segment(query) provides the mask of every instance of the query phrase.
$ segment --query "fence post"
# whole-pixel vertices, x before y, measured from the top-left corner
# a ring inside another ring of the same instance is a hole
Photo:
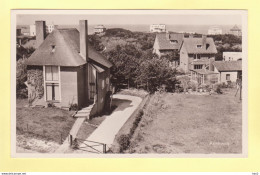
[[[106,153],[106,144],[103,144],[103,153]]]
[[[70,137],[69,141],[70,139],[70,146],[72,146],[72,135],[70,133],[69,139]]]

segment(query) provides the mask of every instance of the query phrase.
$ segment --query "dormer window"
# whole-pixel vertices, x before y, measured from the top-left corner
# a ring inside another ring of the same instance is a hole
[[[170,43],[173,44],[177,44],[179,42],[176,40],[171,40]]]
[[[51,52],[54,53],[55,51],[55,45],[51,45],[51,50],[52,48]]]
[[[197,48],[202,48],[202,45],[197,45]]]

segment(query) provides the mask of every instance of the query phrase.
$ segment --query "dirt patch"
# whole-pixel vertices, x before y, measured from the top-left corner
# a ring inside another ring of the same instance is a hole
[[[17,135],[17,152],[19,153],[30,152],[47,153],[51,153],[55,152],[55,151],[60,145],[57,143],[50,141],[48,141],[40,139],[33,138],[29,138],[23,135]]]

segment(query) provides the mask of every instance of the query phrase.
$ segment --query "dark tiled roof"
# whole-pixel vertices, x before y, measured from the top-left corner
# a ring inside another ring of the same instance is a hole
[[[242,71],[242,61],[216,61],[214,62],[213,63],[213,64],[219,72],[220,71]]]
[[[158,41],[159,49],[162,50],[171,50],[175,49],[179,50],[181,46],[184,36],[184,34],[178,33],[169,33],[169,34],[168,36],[166,32],[161,32],[163,33],[158,33],[156,36]],[[175,44],[170,43],[171,40],[176,40],[179,42]]]
[[[216,54],[217,52],[217,51],[216,47],[212,38],[206,38],[205,42],[203,44],[203,38],[184,38],[183,45],[186,49],[189,54]],[[199,45],[201,45],[201,48],[196,47]]]
[[[73,28],[74,29],[61,29],[55,30],[47,36],[47,37],[44,41],[39,47],[31,56],[27,61],[27,65],[47,65],[68,66],[79,66],[85,64],[86,62],[81,56],[79,53],[80,51],[80,41],[79,34],[78,30]],[[90,59],[90,60],[108,68],[110,68],[112,65],[107,59],[90,46],[88,46],[88,55]],[[55,45],[55,50],[53,53],[52,50],[52,45]]]

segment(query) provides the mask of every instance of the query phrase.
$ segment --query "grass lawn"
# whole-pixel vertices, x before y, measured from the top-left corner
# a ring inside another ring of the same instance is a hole
[[[171,93],[157,94],[153,95],[146,109],[143,117],[134,135],[130,148],[127,152],[136,153],[219,153],[241,153],[242,149],[242,104],[240,101],[238,96],[234,97],[236,89],[224,89],[224,94],[218,95],[195,95]]]
[[[48,143],[50,147],[53,145],[57,145],[61,144],[61,137],[63,141],[68,135],[71,128],[75,121],[76,120],[70,116],[74,113],[71,111],[62,110],[57,108],[38,108],[24,107],[27,103],[27,99],[17,99],[16,120],[17,144],[17,146],[28,149],[36,149],[37,146],[33,147],[38,142]],[[40,152],[48,152],[48,150],[44,150],[44,148],[41,148]],[[35,144],[29,144],[33,142],[35,142]],[[43,143],[38,143],[40,145]],[[35,150],[38,151],[40,150]]]

